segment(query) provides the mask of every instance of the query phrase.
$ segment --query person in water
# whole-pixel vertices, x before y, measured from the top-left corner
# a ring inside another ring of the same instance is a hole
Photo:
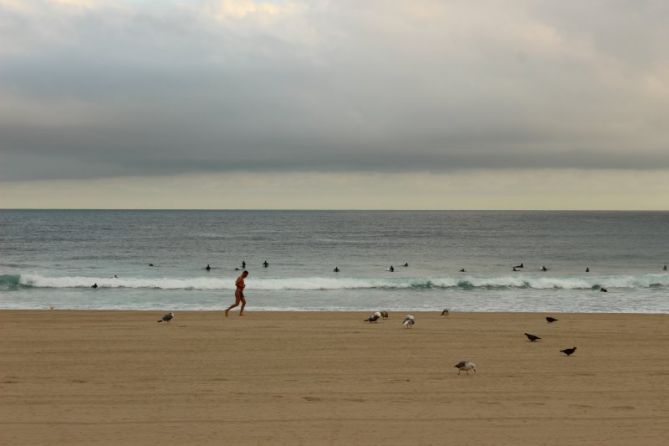
[[[225,317],[228,317],[228,314],[231,309],[237,307],[241,302],[241,308],[238,316],[243,316],[243,312],[246,304],[246,301],[243,293],[245,286],[245,279],[249,275],[248,271],[244,270],[240,276],[236,280],[235,284],[236,288],[235,295],[235,303],[229,306],[225,311]]]

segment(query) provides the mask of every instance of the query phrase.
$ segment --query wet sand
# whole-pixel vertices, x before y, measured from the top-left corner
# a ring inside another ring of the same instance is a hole
[[[404,329],[400,324],[403,314],[391,313],[389,319],[375,324],[363,323],[364,313],[303,313],[249,312],[243,317],[211,312],[178,312],[171,324],[155,323],[162,313],[153,312],[0,311],[0,445],[159,445],[354,444],[592,445],[662,445],[669,439],[669,315],[558,314],[559,322],[547,325],[542,314],[455,313],[444,319],[437,313],[416,313],[416,328]],[[469,358],[478,364],[478,374],[458,376],[454,363]],[[579,348],[572,357],[564,357],[558,350],[575,345]],[[529,343],[523,335],[525,331],[542,336],[541,342]]]

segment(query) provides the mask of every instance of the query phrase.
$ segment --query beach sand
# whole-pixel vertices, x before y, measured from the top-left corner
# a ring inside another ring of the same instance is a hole
[[[402,313],[391,313],[389,319],[375,324],[363,323],[364,313],[307,313],[249,312],[243,317],[211,312],[178,312],[171,324],[155,323],[162,314],[158,312],[56,311],[0,311],[0,445],[160,445],[352,444],[593,445],[665,445],[669,436],[669,315],[558,314],[559,322],[549,325],[542,314],[455,313],[445,319],[436,313],[416,313],[415,329],[401,328]],[[454,363],[469,358],[478,365],[478,374],[458,376]],[[531,344],[523,335],[526,330],[545,339]],[[558,350],[576,345],[579,350],[570,358]]]

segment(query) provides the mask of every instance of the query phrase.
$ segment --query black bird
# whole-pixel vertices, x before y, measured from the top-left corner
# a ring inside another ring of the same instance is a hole
[[[337,267],[335,267],[333,271],[336,273],[337,273],[341,270]]]
[[[566,356],[570,356],[571,355],[576,351],[577,347],[575,345],[574,347],[561,350],[559,351],[565,354]]]
[[[549,323],[557,322],[559,320],[553,317],[548,316],[547,318],[546,316],[546,321]]]
[[[158,323],[165,322],[170,322],[174,317],[174,313],[172,312],[168,312],[170,313],[165,314],[162,318],[157,321]]]
[[[269,264],[267,260],[266,259],[263,263],[263,267],[266,268],[270,265]]]
[[[536,342],[536,341],[541,339],[540,337],[532,334],[526,333],[524,333],[526,337],[527,337],[530,342]]]
[[[98,288],[98,284],[96,283],[95,283],[90,287],[93,288]]]
[[[205,269],[205,270],[210,271],[211,269],[210,265],[208,263]]]
[[[602,287],[600,288],[600,292],[608,292],[608,290],[606,288]]]
[[[448,309],[444,309],[441,313],[441,316],[444,317],[449,315],[449,311]]]

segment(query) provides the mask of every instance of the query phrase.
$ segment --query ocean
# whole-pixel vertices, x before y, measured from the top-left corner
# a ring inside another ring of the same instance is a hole
[[[186,310],[222,310],[234,301],[234,282],[244,261],[249,274],[246,291],[248,311],[416,311],[449,309],[457,311],[669,313],[669,273],[662,269],[669,261],[669,212],[403,211],[182,211],[90,210],[0,210],[0,309],[108,309],[173,311]],[[512,266],[524,264],[514,272]]]

